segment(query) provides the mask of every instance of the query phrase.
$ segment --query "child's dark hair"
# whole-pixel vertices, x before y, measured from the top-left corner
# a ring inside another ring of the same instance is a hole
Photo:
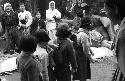
[[[34,52],[36,49],[37,44],[36,43],[35,38],[32,36],[25,36],[21,37],[21,38],[19,47],[21,51],[28,52]]]
[[[44,29],[42,29],[38,31],[35,33],[36,42],[38,43],[45,42],[49,42],[50,40],[50,39],[47,33]]]
[[[87,16],[88,17],[83,17],[81,21],[81,26],[79,27],[87,30],[92,30],[93,29],[91,25],[92,23],[91,18]]]

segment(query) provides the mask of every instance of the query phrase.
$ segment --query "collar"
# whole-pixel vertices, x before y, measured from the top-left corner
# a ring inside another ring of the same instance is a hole
[[[21,51],[21,55],[25,57],[33,56],[33,52],[27,52]]]

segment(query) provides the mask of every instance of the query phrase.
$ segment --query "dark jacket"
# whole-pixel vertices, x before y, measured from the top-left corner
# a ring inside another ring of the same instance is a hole
[[[4,32],[6,31],[4,30],[10,30],[8,29],[15,28],[17,26],[18,26],[19,21],[17,13],[16,13],[12,11],[9,16],[8,14],[7,16],[7,13],[2,14],[1,16],[1,20],[0,21],[1,21]]]
[[[63,56],[63,63],[64,65],[69,66],[71,63],[72,68],[76,69],[77,67],[76,57],[75,52],[73,46],[73,45],[70,40],[66,39],[62,40],[57,40],[58,43],[62,43],[62,47],[61,45],[62,49],[61,47],[61,52]]]
[[[35,18],[32,23],[30,32],[32,33],[30,34],[34,34],[37,30],[39,25],[40,29],[45,29],[46,31],[46,25],[44,21],[45,20],[39,19],[37,19]]]
[[[33,56],[29,55],[25,56],[27,55],[23,55],[19,56],[17,60],[17,64],[19,72],[21,75],[21,81],[41,81],[39,80],[40,78],[40,74],[39,65],[38,61],[33,58]]]

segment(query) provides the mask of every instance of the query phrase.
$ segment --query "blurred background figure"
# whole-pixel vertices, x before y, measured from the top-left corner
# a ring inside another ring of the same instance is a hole
[[[33,21],[31,25],[30,34],[33,35],[38,31],[41,29],[47,30],[46,29],[46,25],[44,21],[41,17],[41,15],[39,11],[38,11],[33,19]]]
[[[30,26],[32,23],[32,18],[33,20],[31,13],[25,9],[25,4],[24,3],[20,3],[19,10],[20,8],[20,12],[18,13],[19,23],[19,29],[22,33],[23,34],[30,34]]]
[[[56,20],[61,18],[61,13],[56,9],[55,8],[55,3],[56,2],[52,1],[49,3],[49,8],[50,9],[46,10],[46,22],[47,20],[46,25],[46,29],[49,35],[50,39],[54,40],[55,38],[56,40],[55,32],[56,34]]]
[[[120,78],[121,81],[124,81],[125,73],[125,58],[124,60],[125,56],[125,53],[124,55],[125,51],[124,48],[125,50],[125,31],[124,33],[125,29],[125,22],[124,24],[125,20],[124,18],[125,16],[125,12],[123,12],[123,7],[125,7],[125,1],[123,0],[106,0],[106,8],[108,11],[108,15],[111,20],[112,20],[113,24],[113,25],[117,25],[117,23],[120,27],[118,28],[120,28],[116,38],[115,44],[116,42],[116,48],[115,52],[116,50],[116,55],[118,63],[118,69],[116,70],[119,70],[119,75],[121,75],[121,77],[117,77],[118,80]],[[120,71],[119,69],[120,67]]]
[[[5,3],[4,6],[4,14],[2,14],[1,18],[1,22],[4,34],[5,34],[7,42],[7,46],[5,51],[3,52],[6,53],[10,53],[10,51],[13,51],[12,53],[13,53],[15,49],[16,47],[17,45],[18,47],[17,38],[18,40],[17,27],[19,22],[18,15],[14,12],[10,3]]]

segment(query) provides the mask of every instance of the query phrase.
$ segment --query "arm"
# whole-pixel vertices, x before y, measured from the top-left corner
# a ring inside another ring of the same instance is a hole
[[[32,63],[29,65],[29,69],[28,67],[27,70],[28,81],[39,81],[40,72],[37,64],[36,63]]]
[[[46,55],[46,57],[45,55],[41,61],[42,65],[42,66],[43,70],[42,68],[43,81],[49,81],[48,70],[47,68],[48,64],[48,55]]]
[[[19,21],[18,14],[16,12],[15,14],[16,18],[15,16],[16,20],[15,18],[16,24],[17,27],[19,23]]]
[[[116,34],[115,33],[113,23],[110,21],[108,26],[107,27],[108,33],[110,37],[111,41],[113,41]]]
[[[1,25],[3,29],[3,33],[5,33],[5,26],[4,21],[5,23],[4,19],[4,15],[1,15],[0,18]]]
[[[52,20],[51,21],[55,19],[51,17],[49,13],[49,10],[46,10],[46,20],[48,21]]]
[[[27,16],[26,16],[28,20],[26,24],[26,27],[29,27],[32,23],[33,19],[31,13],[29,12],[27,12]]]
[[[56,18],[61,18],[61,14],[56,8],[56,16],[55,14]]]
[[[90,48],[90,43],[88,38],[86,34],[82,34],[80,38],[83,49],[83,52],[84,50],[89,59],[91,59],[91,55],[89,54],[93,54],[92,50]]]
[[[77,69],[77,63],[76,58],[75,51],[71,42],[67,45],[67,49],[69,56],[71,65],[73,69]]]

